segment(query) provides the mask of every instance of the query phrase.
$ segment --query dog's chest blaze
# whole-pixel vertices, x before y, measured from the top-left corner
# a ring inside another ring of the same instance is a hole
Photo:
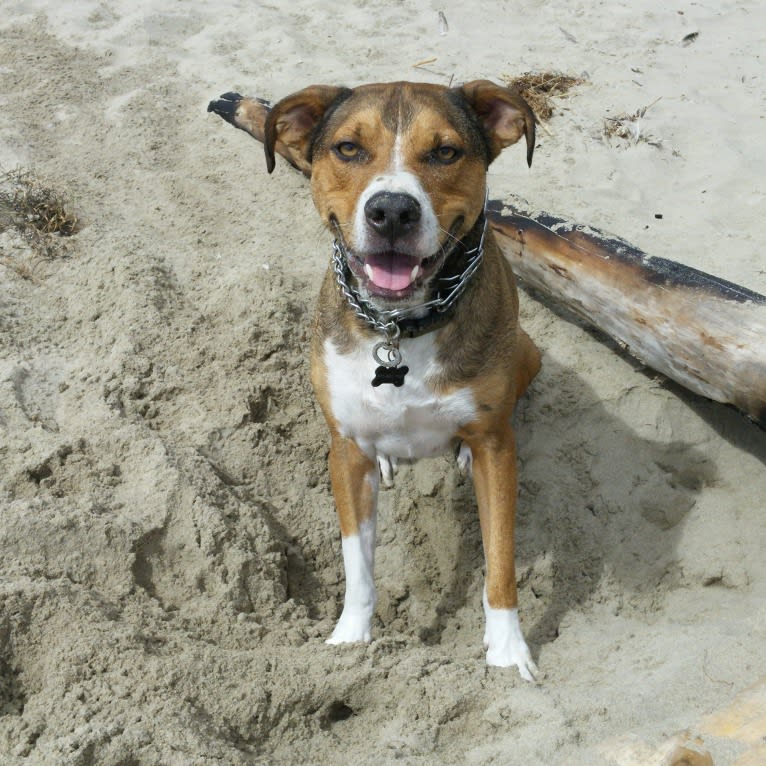
[[[373,342],[360,344],[349,354],[340,354],[330,339],[325,341],[324,359],[333,418],[342,436],[353,439],[365,453],[372,457],[379,455],[409,459],[435,456],[449,449],[459,429],[476,419],[477,410],[472,389],[465,388],[446,395],[437,394],[428,383],[439,371],[432,335],[403,341],[400,346],[404,363],[410,368],[403,386],[382,385],[376,388],[371,385],[377,364],[372,357]]]

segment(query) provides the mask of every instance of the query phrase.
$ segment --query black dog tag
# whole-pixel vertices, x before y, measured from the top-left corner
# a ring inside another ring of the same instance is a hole
[[[395,334],[394,338],[376,344],[373,348],[373,358],[381,365],[376,368],[374,377],[371,383],[374,388],[384,384],[390,384],[400,388],[404,383],[404,377],[409,371],[408,367],[400,364],[402,357],[398,347],[399,328],[394,324]]]
[[[388,367],[381,365],[376,368],[374,377],[371,383],[373,387],[377,387],[383,384],[391,384],[397,387],[401,387],[404,383],[404,377],[409,371],[408,366],[400,366]]]

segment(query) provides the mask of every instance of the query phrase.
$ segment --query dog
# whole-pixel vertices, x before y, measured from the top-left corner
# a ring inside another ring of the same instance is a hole
[[[431,457],[457,447],[459,465],[471,471],[478,505],[486,567],[483,597],[487,665],[517,668],[524,679],[534,681],[538,673],[519,625],[514,557],[514,530],[517,487],[516,447],[511,418],[514,406],[540,368],[540,354],[518,321],[518,299],[513,275],[488,226],[485,209],[487,168],[503,149],[525,137],[527,163],[531,165],[535,139],[535,116],[518,93],[482,79],[457,87],[401,82],[350,87],[310,86],[274,104],[265,121],[264,144],[268,172],[275,168],[275,150],[310,177],[313,201],[323,221],[335,237],[331,263],[322,285],[312,331],[311,380],[330,432],[329,472],[340,526],[345,577],[344,605],[328,644],[369,642],[376,599],[374,580],[376,508],[380,480],[390,484],[398,460]]]

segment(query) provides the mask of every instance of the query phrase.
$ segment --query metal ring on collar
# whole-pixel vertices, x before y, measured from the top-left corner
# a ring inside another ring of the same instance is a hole
[[[394,368],[399,366],[402,358],[401,352],[394,346],[389,345],[388,341],[383,341],[374,345],[372,353],[375,361],[385,368]],[[387,358],[382,358],[380,354],[381,350],[385,350]]]

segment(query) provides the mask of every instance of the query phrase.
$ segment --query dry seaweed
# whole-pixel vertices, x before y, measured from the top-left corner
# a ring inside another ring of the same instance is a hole
[[[67,195],[44,182],[32,170],[17,168],[0,175],[0,233],[10,230],[15,231],[38,257],[53,258],[64,254],[69,251],[63,240],[77,233],[80,227],[80,221]]]
[[[503,75],[501,79],[511,88],[516,90],[529,104],[539,121],[548,121],[554,113],[554,105],[553,98],[566,95],[574,87],[587,81],[582,77],[568,75],[558,72],[528,72],[518,76]]]

